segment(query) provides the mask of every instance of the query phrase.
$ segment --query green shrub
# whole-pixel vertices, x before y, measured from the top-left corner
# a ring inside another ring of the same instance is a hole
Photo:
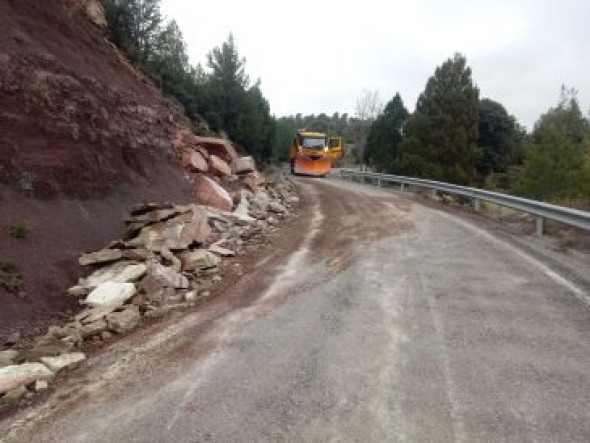
[[[15,238],[20,238],[18,239],[26,238],[30,230],[26,222],[27,221],[23,219],[14,221],[8,228],[8,231],[11,236]]]

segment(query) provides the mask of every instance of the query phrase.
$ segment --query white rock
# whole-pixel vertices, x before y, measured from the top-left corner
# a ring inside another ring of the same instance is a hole
[[[46,380],[53,377],[54,373],[44,365],[40,363],[27,363],[20,365],[12,365],[0,368],[0,395],[14,389],[22,385],[26,385],[37,380]]]
[[[233,214],[241,219],[249,221],[253,221],[255,219],[249,215],[249,209],[250,205],[247,199],[242,196],[242,197],[239,204],[238,204],[233,212]]]
[[[35,384],[35,391],[41,391],[47,389],[49,385],[48,386],[48,382],[45,380],[37,380]]]
[[[249,156],[244,157],[240,157],[236,160],[235,165],[235,173],[239,174],[244,173],[252,172],[256,170],[256,166],[253,157]]]
[[[68,289],[67,292],[69,295],[79,297],[84,296],[88,294],[89,290],[86,286],[77,285]]]
[[[186,293],[184,297],[186,302],[192,302],[196,301],[197,297],[197,292],[195,291],[190,291]]]
[[[126,283],[135,281],[142,277],[147,271],[147,266],[144,264],[130,264],[127,262],[119,262],[105,268],[99,269],[85,279],[80,279],[79,286],[81,286],[89,289],[93,289],[103,283],[110,281],[121,283]]]
[[[46,365],[52,372],[57,372],[65,368],[72,367],[77,365],[86,359],[85,354],[80,352],[73,353],[64,354],[54,357],[43,357],[40,359],[42,363]]]
[[[136,290],[134,283],[123,283],[108,281],[97,286],[87,297],[84,302],[85,303],[94,307],[113,306],[118,306],[122,305],[135,294]]]

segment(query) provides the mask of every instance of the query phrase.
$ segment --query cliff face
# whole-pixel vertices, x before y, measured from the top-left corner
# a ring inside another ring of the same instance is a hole
[[[0,336],[18,325],[43,325],[55,313],[63,311],[73,304],[64,294],[64,290],[77,276],[76,257],[81,251],[98,248],[115,236],[132,203],[151,200],[182,203],[192,200],[191,180],[180,166],[180,150],[171,143],[179,131],[191,127],[178,109],[162,97],[158,89],[132,68],[124,57],[105,39],[100,4],[94,0],[3,0],[0,4],[0,262],[16,265],[24,280],[24,289],[18,294],[9,293],[0,286]],[[29,230],[25,238],[16,238],[7,232],[17,221]]]

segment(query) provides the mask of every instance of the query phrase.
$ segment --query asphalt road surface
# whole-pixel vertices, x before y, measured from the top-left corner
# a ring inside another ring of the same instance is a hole
[[[333,180],[299,179],[302,195],[301,218],[277,243],[272,255],[260,261],[242,282],[201,310],[175,318],[124,339],[63,383],[47,402],[17,415],[16,423],[0,423],[0,436],[11,442],[241,442],[310,441],[314,442],[481,441],[590,442],[590,313],[587,289],[527,252],[467,219],[427,207],[389,192]]]

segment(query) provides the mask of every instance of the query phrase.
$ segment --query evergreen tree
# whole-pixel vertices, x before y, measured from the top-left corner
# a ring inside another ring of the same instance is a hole
[[[478,111],[478,146],[482,150],[482,154],[476,166],[480,175],[486,176],[492,172],[505,172],[508,166],[518,159],[523,141],[523,133],[518,124],[513,116],[509,115],[505,108],[499,103],[486,98],[480,101]]]
[[[245,59],[239,56],[233,36],[230,34],[228,41],[213,49],[208,55],[208,66],[210,70],[204,85],[203,102],[201,106],[206,120],[214,130],[223,131],[235,142],[240,145],[260,162],[268,161],[272,154],[272,147],[274,140],[274,121],[270,114],[270,108],[260,89],[260,81],[252,85],[245,71]]]
[[[523,195],[545,200],[579,200],[590,201],[590,177],[588,173],[588,163],[590,155],[590,123],[581,112],[575,91],[562,87],[561,97],[557,106],[541,116],[535,126],[532,136],[532,143],[528,151],[523,172],[516,189]]]
[[[471,70],[467,65],[465,57],[456,53],[453,58],[448,60],[435,70],[435,74],[428,80],[425,90],[418,99],[416,110],[407,122],[402,152],[402,169],[407,174],[461,184],[469,184],[474,177],[477,154],[476,144],[478,135],[478,113],[479,91],[472,81]]]
[[[375,120],[370,129],[367,140],[364,153],[364,159],[365,163],[371,165],[379,172],[394,172],[398,170],[400,161],[402,137],[402,130],[408,118],[409,114],[403,103],[401,97],[398,92],[386,105],[382,114]]]
[[[160,9],[160,0],[101,0],[105,10],[105,15],[114,43],[125,51],[132,62],[145,66],[148,62],[163,22]]]

